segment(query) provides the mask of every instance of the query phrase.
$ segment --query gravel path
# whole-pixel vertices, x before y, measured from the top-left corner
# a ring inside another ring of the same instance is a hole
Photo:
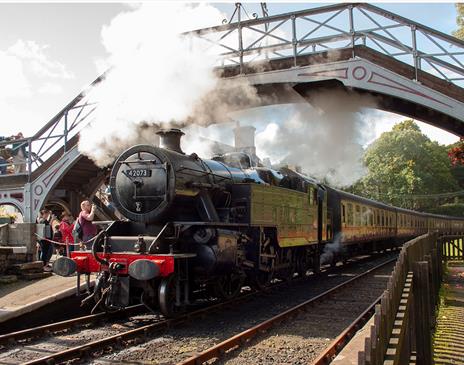
[[[90,325],[74,330],[63,331],[58,333],[28,342],[21,342],[9,347],[2,349],[0,353],[0,365],[19,364],[44,357],[48,355],[87,343],[95,340],[100,339],[126,331],[154,321],[154,316],[150,315],[140,315],[118,320],[111,320],[107,323]]]
[[[150,341],[94,360],[93,364],[125,363],[136,364],[174,364],[202,351],[287,309],[313,297],[384,261],[386,257],[380,257],[367,262],[354,264],[344,268],[339,268],[331,274],[318,277],[310,277],[304,281],[298,281],[261,294],[246,302],[242,302],[233,308],[225,309],[213,314],[209,314],[204,318],[182,326],[173,328]],[[307,362],[312,352],[316,356],[350,321],[340,314],[357,309],[362,313],[364,299],[352,301],[344,301],[334,305],[327,304],[324,310],[318,309],[316,314],[312,311],[305,314],[302,318],[280,326],[277,332],[270,332],[264,341],[254,344],[249,353],[243,352],[240,359],[229,359],[230,363],[267,364],[271,363],[280,364],[287,363],[298,364],[300,360]],[[384,288],[388,279],[388,275],[382,275],[382,282],[379,286],[377,296],[370,287],[366,292],[357,291],[359,298],[373,299],[379,295]],[[303,341],[308,335],[315,339],[310,343]],[[390,274],[393,264],[386,272]]]

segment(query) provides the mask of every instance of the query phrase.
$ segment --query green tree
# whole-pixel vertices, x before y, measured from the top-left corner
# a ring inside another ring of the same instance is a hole
[[[456,5],[455,3],[457,14],[456,21],[458,28],[457,30],[452,33],[456,37],[464,40],[464,3],[457,3]]]
[[[418,125],[411,120],[407,120],[394,126],[392,131],[384,133],[368,147],[364,156],[364,162],[368,170],[367,174],[353,186],[352,191],[361,195],[401,207],[416,209],[426,209],[438,204],[428,199],[420,199],[416,197],[431,194],[458,191],[459,187],[451,172],[451,163],[447,154],[447,148],[432,141],[420,131]]]

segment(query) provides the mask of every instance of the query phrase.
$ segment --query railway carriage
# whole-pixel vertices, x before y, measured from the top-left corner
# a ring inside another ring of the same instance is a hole
[[[205,160],[195,154],[185,155],[180,147],[181,130],[160,131],[161,147],[139,145],[129,148],[116,160],[110,176],[110,184],[113,203],[127,220],[113,222],[98,234],[89,251],[73,252],[71,258],[62,257],[54,263],[54,272],[64,276],[97,273],[96,283],[92,294],[84,299],[83,303],[93,303],[92,309],[117,310],[133,303],[142,303],[151,309],[160,309],[166,316],[172,316],[185,309],[198,298],[229,298],[238,294],[244,284],[260,288],[267,285],[275,278],[286,280],[297,274],[303,276],[310,270],[318,273],[325,250],[337,247],[331,264],[357,252],[366,252],[394,247],[412,237],[430,230],[437,230],[448,233],[463,231],[463,219],[430,215],[396,208],[334,189],[287,168],[278,171],[256,166],[256,158],[241,152],[232,153]]]

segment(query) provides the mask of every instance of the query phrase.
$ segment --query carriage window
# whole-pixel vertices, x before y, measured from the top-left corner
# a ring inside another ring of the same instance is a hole
[[[372,226],[374,225],[374,215],[373,211],[369,210],[369,225]]]
[[[348,203],[347,219],[348,223],[349,226],[353,226],[353,205],[350,203]]]
[[[355,226],[360,226],[361,224],[361,209],[359,205],[356,205],[355,208],[355,223],[354,221]]]
[[[363,206],[362,209],[362,224],[363,226],[367,226],[368,217],[367,216],[368,212],[367,214],[367,208]]]
[[[385,226],[385,216],[384,211],[381,211],[381,225],[382,227]]]
[[[342,204],[342,223],[346,223],[346,211],[345,206],[346,205]]]
[[[378,209],[376,212],[376,218],[377,226],[380,226],[380,212]]]

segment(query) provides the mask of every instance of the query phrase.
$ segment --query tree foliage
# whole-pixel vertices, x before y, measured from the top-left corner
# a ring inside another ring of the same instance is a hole
[[[456,37],[464,40],[464,3],[457,3],[456,5],[455,3],[457,14],[456,21],[458,28],[457,30],[452,33]]]
[[[464,165],[464,138],[461,138],[460,141],[450,146],[450,148],[448,152],[448,155],[454,167],[455,166]]]
[[[448,157],[446,147],[432,141],[420,131],[418,125],[411,120],[407,120],[394,126],[392,131],[384,133],[368,147],[364,156],[364,162],[369,172],[353,186],[352,191],[361,195],[380,201],[402,207],[423,210],[435,206],[438,202],[427,199],[427,195],[458,191],[459,187],[451,172],[451,163]]]

